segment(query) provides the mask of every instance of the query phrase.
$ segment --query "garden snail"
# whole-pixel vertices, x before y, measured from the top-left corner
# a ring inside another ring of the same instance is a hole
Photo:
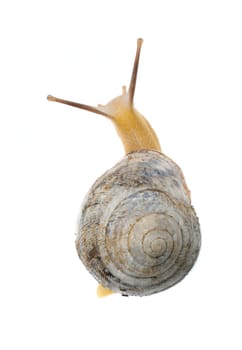
[[[118,292],[124,295],[144,296],[162,291],[174,285],[184,278],[196,261],[200,248],[201,240],[199,222],[191,203],[190,194],[182,172],[178,165],[162,153],[158,139],[154,131],[146,119],[134,108],[133,103],[142,39],[138,39],[135,59],[130,84],[128,92],[124,86],[122,95],[112,100],[105,106],[93,107],[49,96],[48,100],[62,103],[103,115],[113,122],[124,145],[126,156],[113,167],[96,180],[83,201],[76,242],[77,252],[84,265],[100,284],[99,293]]]

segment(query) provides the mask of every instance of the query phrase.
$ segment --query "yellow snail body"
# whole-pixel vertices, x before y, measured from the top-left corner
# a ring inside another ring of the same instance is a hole
[[[200,228],[197,216],[191,204],[190,194],[181,170],[178,165],[161,152],[159,141],[154,131],[146,119],[133,107],[133,103],[142,39],[138,39],[136,55],[130,85],[128,91],[123,86],[123,94],[109,102],[106,106],[93,107],[48,96],[48,100],[59,102],[83,109],[106,116],[113,122],[124,145],[126,156],[111,169],[97,179],[86,196],[82,206],[76,242],[77,253],[88,270],[97,280],[100,284],[98,291],[100,297],[114,291],[127,296],[131,295],[140,296],[150,295],[166,289],[174,285],[184,278],[193,266],[199,253],[201,243]]]

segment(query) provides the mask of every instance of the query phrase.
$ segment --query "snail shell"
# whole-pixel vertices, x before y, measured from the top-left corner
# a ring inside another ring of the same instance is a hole
[[[181,169],[169,158],[162,153],[150,150],[142,150],[128,154],[96,181],[89,191],[83,203],[78,229],[76,244],[78,255],[88,270],[104,287],[125,295],[133,295],[144,296],[159,292],[172,286],[184,278],[194,264],[199,252],[201,240],[198,218],[191,204],[190,197]]]

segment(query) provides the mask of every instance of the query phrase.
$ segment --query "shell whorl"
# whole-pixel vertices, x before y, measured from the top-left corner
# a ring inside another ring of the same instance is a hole
[[[144,150],[128,154],[119,162],[96,181],[88,193],[83,204],[78,230],[76,245],[79,256],[89,271],[103,286],[126,295],[149,295],[167,289],[181,280],[190,270],[194,264],[199,253],[201,240],[199,223],[190,201],[190,196],[181,170],[172,160],[161,153],[154,151]]]

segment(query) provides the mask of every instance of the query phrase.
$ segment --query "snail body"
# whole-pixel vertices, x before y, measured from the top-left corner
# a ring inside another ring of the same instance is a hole
[[[130,84],[128,92],[123,87],[123,94],[111,101],[106,106],[92,107],[48,96],[49,100],[56,101],[106,116],[113,122],[123,143],[126,155],[113,167],[96,180],[83,201],[79,223],[76,244],[78,255],[88,270],[96,279],[100,283],[99,294],[104,295],[110,291],[128,295],[143,296],[157,293],[174,285],[184,278],[193,266],[199,253],[201,242],[199,222],[194,209],[191,204],[190,194],[182,172],[178,165],[161,152],[159,141],[154,131],[148,122],[133,106],[133,101],[142,39],[138,39],[137,50]]]

